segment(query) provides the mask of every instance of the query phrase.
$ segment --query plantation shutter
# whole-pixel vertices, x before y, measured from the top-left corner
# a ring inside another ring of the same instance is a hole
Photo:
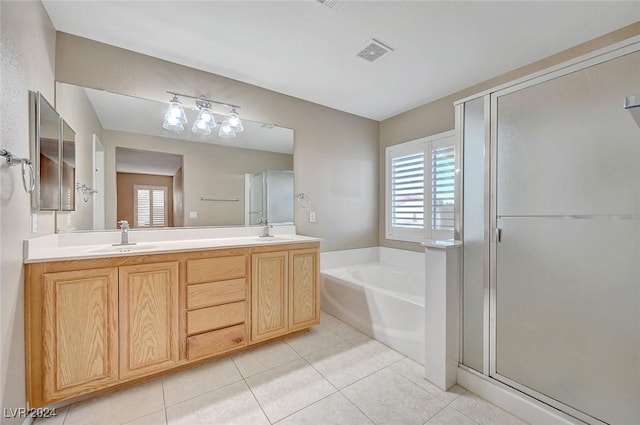
[[[445,146],[439,147],[433,146],[431,152],[431,230],[437,230],[454,231],[454,215],[455,199],[454,195],[455,183],[455,151],[454,146]]]
[[[387,239],[422,242],[429,239],[434,240],[449,239],[454,236],[455,218],[456,155],[455,149],[456,137],[452,131],[387,147],[386,152],[385,197],[385,235]]]
[[[424,193],[425,169],[424,152],[392,158],[391,163],[391,198],[392,202],[391,211],[392,227],[398,227],[415,228],[420,229],[424,228]]]
[[[135,220],[134,227],[167,227],[167,222],[166,187],[139,186],[135,184],[134,189],[134,198]]]
[[[150,227],[151,211],[150,205],[151,201],[151,190],[144,188],[138,188],[136,191],[137,215],[137,222],[135,227]]]
[[[154,189],[152,192],[152,220],[151,218],[152,227],[166,227],[165,202],[165,190]]]

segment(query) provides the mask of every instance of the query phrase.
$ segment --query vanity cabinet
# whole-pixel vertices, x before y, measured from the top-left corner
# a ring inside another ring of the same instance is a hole
[[[42,325],[43,329],[42,348],[40,352],[43,368],[42,391],[45,400],[53,400],[91,391],[118,381],[118,332],[117,328],[118,268],[99,268],[101,269],[47,273],[43,275],[43,296],[41,300],[43,309]]]
[[[178,261],[119,267],[119,327],[120,379],[127,379],[167,369],[176,365],[179,359],[178,312]]]
[[[30,325],[42,320],[42,360],[30,358],[28,368],[34,374],[38,369],[43,375],[42,399],[46,403],[90,392],[129,379],[168,369],[176,365],[179,359],[178,306],[178,261],[159,263],[48,273],[42,275],[42,298],[28,304],[27,333],[32,334],[36,329]],[[31,309],[42,301],[42,317]],[[30,349],[27,357],[40,354]],[[33,361],[38,365],[33,370],[29,367]],[[32,380],[38,381],[37,376],[32,376]]]
[[[290,332],[306,328],[319,323],[319,279],[318,248],[310,248],[285,251],[265,252],[252,254],[252,341],[261,341]]]
[[[286,333],[288,329],[288,251],[277,251],[253,254],[252,259],[252,341],[262,341]]]
[[[319,253],[317,248],[299,249],[289,251],[289,310],[288,321],[289,331],[294,331],[307,328],[320,322],[320,304]]]
[[[319,283],[318,242],[218,249],[44,262],[27,264],[25,270],[26,387],[29,406],[34,408],[102,390],[120,387],[239,350],[257,343],[305,329],[319,322]]]
[[[248,344],[249,309],[247,307],[247,278],[246,255],[228,255],[222,250],[219,256],[190,260],[186,260],[186,290],[187,360],[194,360],[219,354]]]

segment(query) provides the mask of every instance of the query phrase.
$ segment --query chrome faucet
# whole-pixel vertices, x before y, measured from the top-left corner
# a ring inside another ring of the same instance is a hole
[[[272,227],[273,229],[273,225],[270,225],[268,219],[260,218],[257,223],[263,225],[262,235],[258,236],[262,238],[273,237],[269,232]]]
[[[113,246],[130,245],[134,245],[137,243],[130,243],[128,240],[128,235],[130,227],[128,221],[126,220],[122,220],[117,223],[120,224],[121,230],[121,242],[117,244],[113,244]]]

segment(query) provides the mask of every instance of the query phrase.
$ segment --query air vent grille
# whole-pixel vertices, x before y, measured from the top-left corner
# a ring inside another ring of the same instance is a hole
[[[338,2],[338,0],[315,0],[319,3],[324,6],[328,8],[334,8]]]
[[[356,55],[372,63],[388,53],[393,51],[393,49],[374,39],[371,39]]]

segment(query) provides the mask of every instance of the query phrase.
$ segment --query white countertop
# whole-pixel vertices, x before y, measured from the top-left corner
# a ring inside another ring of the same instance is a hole
[[[113,246],[120,241],[120,232],[116,231],[108,232],[87,232],[71,234],[56,234],[25,240],[24,247],[24,263],[29,263],[140,255],[201,250],[215,248],[259,246],[278,244],[290,244],[314,242],[320,242],[321,238],[299,235],[295,234],[295,227],[291,233],[287,233],[294,226],[285,226],[272,232],[273,237],[263,238],[258,236],[261,232],[256,232],[256,228],[251,228],[248,232],[245,227],[236,232],[226,229],[200,230],[195,238],[192,231],[188,229],[181,233],[178,228],[169,233],[165,230],[155,231],[130,231],[129,240],[134,245]],[[181,236],[189,236],[189,239],[180,239]]]

